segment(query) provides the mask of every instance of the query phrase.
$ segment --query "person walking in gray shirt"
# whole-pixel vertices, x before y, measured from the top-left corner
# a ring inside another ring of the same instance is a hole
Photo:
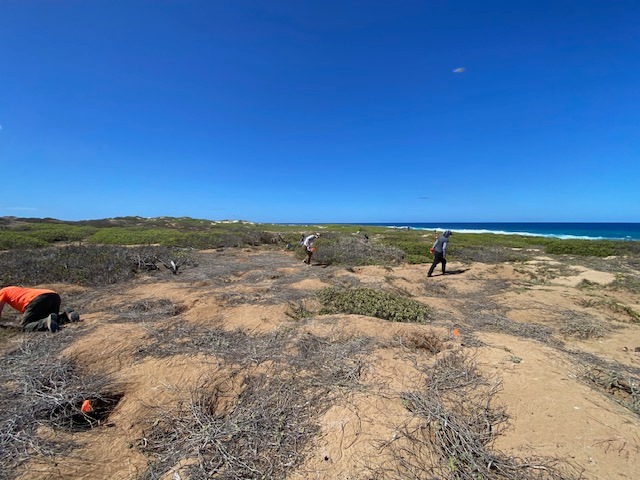
[[[440,263],[442,264],[442,274],[444,275],[446,272],[446,251],[448,240],[452,233],[450,230],[446,230],[443,234],[436,239],[432,248],[434,255],[434,259],[432,264],[428,272],[428,277],[432,277],[432,274],[436,266]]]

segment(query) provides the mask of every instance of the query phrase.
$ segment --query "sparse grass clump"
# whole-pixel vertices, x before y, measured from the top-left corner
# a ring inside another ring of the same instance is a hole
[[[588,318],[570,318],[561,323],[559,331],[565,335],[584,340],[595,338],[602,338],[608,333],[609,329],[605,327],[602,323],[596,321]]]
[[[312,312],[310,311],[302,300],[292,301],[288,303],[285,313],[287,316],[294,320],[300,320],[312,316]]]
[[[140,322],[157,320],[161,320],[178,315],[185,310],[185,306],[178,304],[167,298],[147,298],[132,303],[122,304],[113,310],[118,314],[111,321],[115,323]]]
[[[432,310],[427,306],[417,301],[393,293],[367,288],[341,289],[330,287],[320,291],[319,296],[323,306],[320,312],[324,314],[339,313],[354,314],[370,316],[392,321],[426,323],[433,315]]]
[[[543,325],[532,323],[520,322],[512,320],[502,316],[491,314],[478,314],[472,317],[467,318],[467,322],[474,328],[481,331],[490,331],[509,334],[519,337],[532,339],[546,343],[552,343],[552,338],[553,330]]]
[[[426,351],[432,354],[440,353],[444,348],[444,342],[442,338],[434,332],[407,332],[395,338],[395,340],[401,345],[412,350],[417,350]]]
[[[628,305],[622,304],[611,298],[602,299],[590,298],[584,298],[586,299],[581,299],[576,303],[579,305],[586,308],[591,308],[604,307],[612,312],[626,315],[632,323],[640,323],[640,313],[638,312]]]
[[[640,379],[636,378],[617,370],[597,367],[592,367],[582,372],[582,379],[592,386],[594,386],[610,395],[616,401],[636,414],[640,416]]]
[[[636,276],[626,275],[617,275],[617,278],[608,286],[615,290],[624,290],[632,293],[639,294],[640,292],[640,278]]]

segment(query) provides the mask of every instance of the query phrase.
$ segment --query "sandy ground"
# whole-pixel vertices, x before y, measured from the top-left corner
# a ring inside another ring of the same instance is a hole
[[[304,458],[287,474],[290,479],[366,479],[382,465],[393,469],[394,456],[386,446],[397,440],[399,429],[413,421],[400,393],[421,387],[426,367],[448,352],[460,350],[473,357],[483,375],[501,383],[494,401],[505,407],[509,419],[489,448],[515,458],[553,458],[571,465],[589,479],[634,479],[640,471],[640,416],[624,405],[632,398],[620,389],[599,387],[585,380],[585,372],[612,370],[637,378],[640,371],[640,325],[630,312],[640,310],[640,294],[612,285],[622,274],[636,278],[640,273],[621,259],[612,259],[608,267],[571,264],[565,259],[541,257],[515,264],[449,264],[450,275],[426,278],[427,265],[405,265],[394,267],[306,267],[290,252],[232,249],[199,253],[198,266],[188,267],[177,277],[164,270],[133,282],[100,290],[67,285],[52,285],[68,303],[76,303],[84,321],[66,326],[58,335],[63,336],[76,329],[87,330],[61,354],[75,360],[85,372],[109,373],[122,388],[122,397],[103,426],[80,432],[60,432],[41,427],[39,435],[72,440],[77,445],[72,455],[53,459],[35,456],[17,475],[23,479],[143,479],[148,460],[140,446],[152,425],[164,414],[178,409],[193,390],[214,383],[226,393],[220,411],[231,410],[248,372],[238,370],[230,360],[186,348],[190,339],[171,339],[174,353],[160,357],[148,354],[153,333],[167,326],[204,330],[212,328],[257,335],[296,329],[326,339],[369,337],[373,346],[363,360],[358,388],[346,389],[322,407],[314,421],[318,432],[304,448]],[[409,296],[433,308],[435,315],[428,325],[403,324],[357,315],[320,315],[316,293],[326,286],[380,288]],[[122,317],[131,306],[162,301],[180,306],[169,314],[149,309],[139,316]],[[423,336],[440,338],[444,347],[440,354],[412,347],[409,339]],[[186,467],[194,460],[186,458],[165,471],[163,479],[187,478]],[[575,330],[581,325],[589,325],[598,335],[580,340]],[[21,340],[17,335],[2,345],[4,353]],[[302,320],[291,312],[297,306],[307,313]],[[268,359],[256,363],[256,370],[268,370]],[[388,474],[376,478],[397,478]]]

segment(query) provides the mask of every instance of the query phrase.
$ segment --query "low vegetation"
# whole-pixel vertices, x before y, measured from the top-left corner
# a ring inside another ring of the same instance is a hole
[[[482,479],[511,480],[558,480],[579,479],[577,473],[572,471],[568,465],[556,459],[542,458],[514,458],[490,448],[492,441],[506,428],[508,417],[505,407],[494,404],[495,397],[501,390],[500,380],[482,377],[472,356],[459,350],[454,350],[438,358],[434,364],[424,369],[426,381],[423,388],[401,393],[406,407],[413,415],[416,420],[408,423],[398,436],[388,446],[394,458],[393,468],[382,469],[383,478],[401,479],[412,478],[444,478],[454,480]]]
[[[224,362],[232,372],[214,379],[184,395],[187,399],[178,410],[159,410],[157,418],[137,444],[139,449],[149,458],[149,466],[142,479],[164,478],[180,461],[188,467],[184,470],[192,479],[219,478],[234,480],[253,478],[284,478],[303,461],[306,447],[319,431],[318,416],[329,408],[340,394],[359,388],[361,374],[370,346],[368,339],[328,338],[298,332],[294,330],[262,335],[249,335],[243,332],[189,327],[183,324],[151,330],[149,348],[140,351],[141,357],[193,353],[213,355]],[[229,386],[229,378],[239,378],[241,382],[237,396]],[[247,374],[249,367],[261,367],[263,373]]]
[[[360,266],[367,265],[395,265],[400,264],[403,260],[405,255],[402,250],[394,246],[388,246],[383,244],[365,240],[361,238],[334,233],[328,233],[320,238],[316,244],[317,248],[313,258],[316,263],[328,264]]]
[[[76,337],[70,334],[63,337],[40,335],[26,337],[17,347],[3,357],[0,372],[0,478],[12,478],[18,467],[26,463],[37,454],[47,458],[57,455],[69,455],[76,446],[71,442],[42,437],[36,430],[43,424],[55,430],[75,431],[91,429],[108,421],[109,414],[114,409],[122,395],[120,388],[108,374],[85,375],[79,370],[73,360],[58,355]],[[81,407],[86,399],[90,408],[83,412]]]
[[[133,278],[137,272],[160,269],[165,264],[170,265],[170,260],[185,262],[185,252],[161,247],[140,247],[130,248],[119,246],[93,245],[70,245],[61,247],[49,247],[38,250],[36,255],[32,250],[18,250],[7,252],[0,252],[0,261],[4,267],[0,270],[0,284],[35,285],[46,283],[68,283],[80,285],[107,285],[124,282]]]
[[[130,447],[146,456],[147,463],[136,478],[149,480],[186,475],[194,479],[288,478],[302,465],[321,429],[319,419],[329,408],[367,389],[370,354],[376,348],[398,348],[397,354],[411,356],[420,380],[393,395],[402,402],[410,419],[379,445],[394,461],[371,465],[370,477],[397,480],[406,478],[556,480],[581,478],[567,464],[554,458],[515,458],[491,448],[510,420],[506,409],[494,401],[501,388],[500,379],[483,377],[468,349],[451,347],[450,338],[421,327],[407,326],[407,331],[381,343],[362,335],[345,337],[314,334],[307,327],[334,320],[317,314],[358,314],[397,322],[428,323],[435,319],[434,310],[409,295],[361,286],[365,283],[335,274],[339,269],[305,268],[284,275],[281,270],[291,269],[291,258],[278,253],[290,243],[302,255],[297,243],[302,226],[223,224],[191,219],[128,217],[99,221],[67,223],[54,220],[0,222],[0,247],[10,251],[0,252],[0,283],[13,284],[65,283],[101,287],[74,294],[77,308],[93,306],[134,278],[144,273],[144,281],[161,271],[180,286],[187,280],[220,287],[215,297],[221,305],[282,304],[287,326],[262,334],[214,327],[215,321],[194,325],[181,317],[190,307],[166,297],[150,297],[113,303],[108,321],[120,327],[139,329],[142,338],[130,355],[133,363],[179,355],[210,358],[220,370],[220,378],[210,376],[183,390],[179,404],[155,405]],[[109,417],[124,393],[108,374],[86,375],[63,351],[93,327],[80,323],[59,333],[8,339],[10,330],[0,329],[4,346],[0,380],[0,480],[22,476],[31,460],[69,458],[81,445],[73,443],[71,432],[109,425]],[[475,347],[473,332],[493,331],[538,341],[576,358],[576,365],[584,366],[580,379],[640,416],[640,388],[636,369],[579,356],[560,341],[558,335],[586,340],[606,336],[611,328],[601,318],[566,315],[552,326],[513,320],[491,308],[491,296],[508,288],[496,280],[489,291],[466,293],[441,285],[429,287],[432,296],[465,299],[461,323],[465,347]],[[368,239],[354,226],[330,226],[317,242],[316,263],[347,266],[392,265],[402,262],[430,262],[426,250],[431,238],[423,232],[367,228]],[[456,261],[517,262],[544,251],[577,256],[573,242],[557,251],[556,241],[491,235],[455,235],[449,255]],[[592,298],[597,285],[585,280],[579,287],[586,298],[576,302],[583,308],[600,308],[640,323],[640,315],[632,308],[613,299]],[[316,294],[287,286],[328,271],[324,280],[335,285]],[[590,255],[633,253],[636,242],[612,242],[595,249],[583,249]],[[261,256],[224,257],[222,248],[264,246]],[[637,277],[624,275],[608,288],[638,293]],[[259,293],[239,287],[259,284],[265,286]],[[92,411],[82,412],[83,400],[91,401]],[[219,251],[205,253],[193,252],[197,248],[215,248]],[[513,354],[508,360],[517,363],[528,360]],[[54,434],[42,435],[42,427]]]
[[[581,377],[584,381],[593,387],[605,392],[613,399],[636,414],[640,416],[640,378],[632,375],[619,369],[606,368],[591,366],[583,371]]]
[[[429,263],[432,258],[428,251],[433,239],[433,231],[393,229],[378,226],[338,225],[289,225],[255,224],[248,222],[214,222],[202,219],[162,217],[153,218],[131,217],[118,217],[109,219],[68,222],[52,219],[40,219],[4,217],[0,223],[0,250],[28,249],[68,243],[84,243],[110,245],[157,245],[171,247],[200,249],[265,245],[298,247],[299,234],[317,230],[326,233],[321,240],[323,247],[316,252],[317,261],[328,264],[366,265],[375,264],[391,264],[403,261],[410,263]],[[454,260],[488,262],[519,261],[530,257],[533,252],[562,255],[605,257],[615,255],[640,255],[640,242],[628,241],[561,239],[492,234],[469,234],[455,233],[449,249],[449,257]],[[370,241],[365,241],[365,232]]]
[[[429,307],[419,302],[398,294],[367,288],[342,289],[330,287],[319,292],[319,297],[323,307],[320,312],[325,314],[340,313],[366,315],[392,321],[404,322],[427,323],[434,315]]]

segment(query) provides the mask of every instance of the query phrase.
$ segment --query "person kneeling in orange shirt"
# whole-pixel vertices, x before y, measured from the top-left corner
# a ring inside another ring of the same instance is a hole
[[[46,331],[55,332],[59,330],[59,324],[71,321],[79,321],[79,316],[72,308],[67,308],[61,316],[59,312],[61,301],[60,296],[52,290],[42,289],[27,288],[15,286],[6,286],[0,289],[0,316],[6,304],[23,314],[21,324],[24,331]]]

